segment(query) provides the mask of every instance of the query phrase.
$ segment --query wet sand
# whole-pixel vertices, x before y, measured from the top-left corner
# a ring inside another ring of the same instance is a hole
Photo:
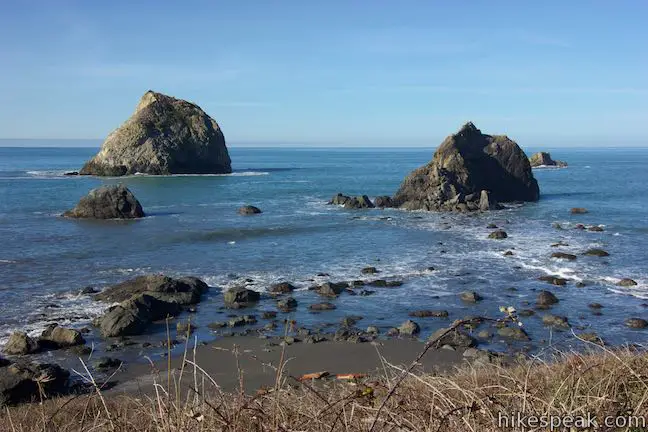
[[[297,343],[286,346],[284,354],[285,361],[284,376],[297,378],[304,374],[325,371],[331,374],[384,374],[388,366],[383,360],[397,366],[408,365],[413,361],[424,347],[423,342],[411,340],[386,340],[366,343],[334,342],[323,342],[315,344]],[[276,368],[280,361],[283,346],[267,346],[268,340],[254,337],[238,336],[219,340],[196,348],[195,357],[196,363],[225,391],[234,391],[240,387],[239,369],[242,371],[242,380],[245,391],[253,392],[264,386],[274,386],[276,378]],[[149,394],[155,382],[166,386],[168,374],[168,359],[162,359],[154,365],[139,363],[127,365],[114,376],[115,385],[109,393]],[[419,368],[428,371],[446,371],[462,363],[462,350],[431,349],[422,360]],[[174,356],[171,360],[172,375],[178,378],[182,364],[182,356]],[[183,379],[185,385],[193,383],[193,365],[186,364]],[[193,346],[187,352],[188,360],[193,361]],[[202,382],[202,373],[198,371],[198,382]]]

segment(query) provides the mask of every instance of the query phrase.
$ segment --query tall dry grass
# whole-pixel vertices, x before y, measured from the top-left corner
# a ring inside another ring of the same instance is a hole
[[[506,426],[500,418],[514,414],[595,417],[599,423],[597,430],[643,431],[642,424],[619,428],[606,428],[602,421],[607,417],[648,416],[648,355],[627,349],[615,351],[597,347],[597,352],[585,354],[572,353],[559,355],[551,362],[532,360],[507,366],[487,362],[466,364],[449,373],[438,375],[418,372],[415,363],[405,368],[389,364],[383,359],[384,369],[381,375],[352,381],[322,380],[302,382],[283,373],[284,352],[276,369],[276,385],[251,395],[243,391],[242,374],[240,390],[227,393],[192,360],[191,350],[185,350],[184,370],[158,376],[152,391],[143,395],[106,397],[98,384],[92,394],[53,400],[6,409],[0,416],[0,429],[14,432],[51,431],[233,431],[442,431],[549,430]],[[88,371],[87,380],[93,380]]]

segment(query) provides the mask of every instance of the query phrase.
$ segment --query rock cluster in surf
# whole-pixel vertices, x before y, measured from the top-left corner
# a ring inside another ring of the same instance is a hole
[[[567,162],[552,159],[550,153],[546,152],[539,152],[532,155],[529,160],[531,167],[545,167],[543,166],[552,167],[564,167],[568,166]]]

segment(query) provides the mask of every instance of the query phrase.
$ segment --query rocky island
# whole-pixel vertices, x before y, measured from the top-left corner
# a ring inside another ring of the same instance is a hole
[[[218,174],[231,173],[231,162],[225,142],[224,136],[218,124],[198,106],[189,102],[152,91],[147,91],[141,99],[133,115],[123,124],[106,138],[99,153],[86,163],[79,172],[80,175],[113,176],[132,175],[138,173],[154,175],[183,174]]]
[[[539,167],[556,167],[560,168],[568,166],[567,162],[552,159],[550,153],[546,152],[538,152],[531,156],[529,159],[530,164],[532,168]]]
[[[453,211],[468,211],[497,209],[500,202],[525,201],[537,201],[539,197],[539,188],[526,155],[516,142],[503,135],[485,135],[469,121],[456,133],[447,137],[438,148],[431,162],[408,175],[393,198],[394,206],[412,210]]]

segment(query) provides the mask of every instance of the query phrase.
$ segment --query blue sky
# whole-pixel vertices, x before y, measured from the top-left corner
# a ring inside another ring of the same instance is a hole
[[[0,138],[103,138],[131,114],[144,91],[152,89],[195,102],[219,122],[230,144],[259,143],[322,145],[431,146],[469,119],[487,133],[506,133],[524,146],[611,145],[648,145],[648,3],[644,1],[398,1],[204,1],[163,2],[145,1],[0,1]]]

